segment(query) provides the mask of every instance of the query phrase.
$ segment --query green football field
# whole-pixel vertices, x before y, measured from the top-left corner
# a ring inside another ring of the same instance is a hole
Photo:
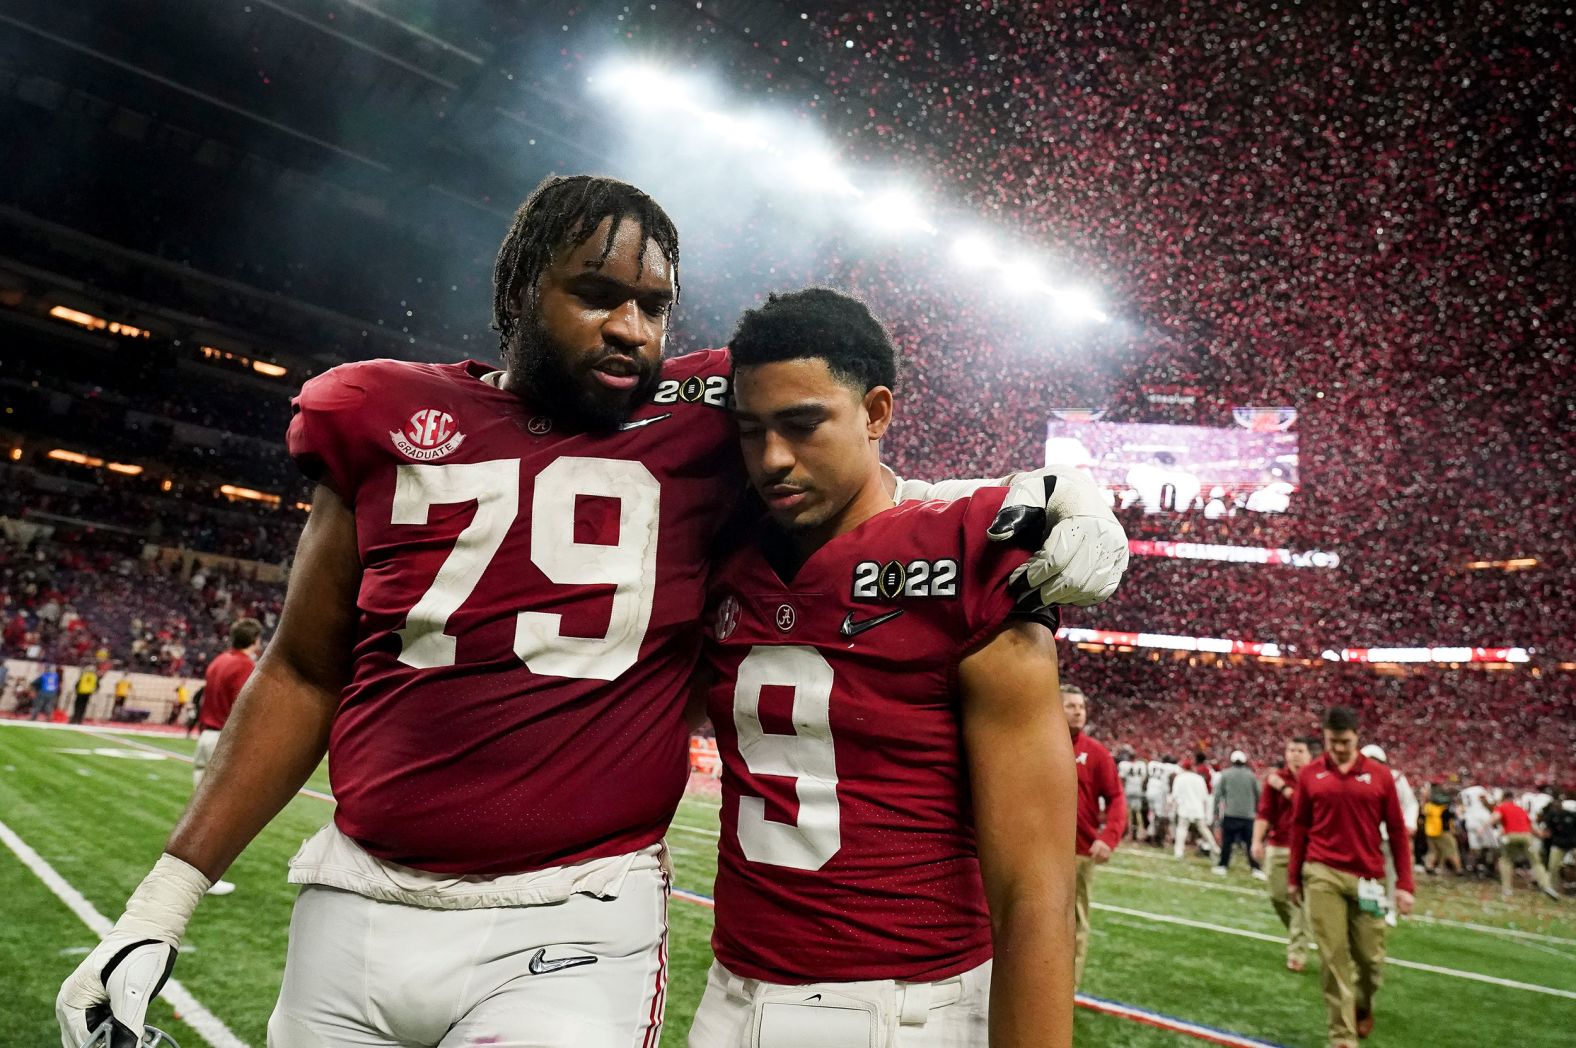
[[[160,853],[163,840],[190,794],[189,739],[36,728],[7,721],[0,726],[0,929],[0,1047],[56,1046],[53,1001],[58,986],[95,940],[93,911],[113,921],[125,899]],[[1206,1043],[1322,1048],[1324,1018],[1315,967],[1298,976],[1284,970],[1278,926],[1261,887],[1240,865],[1228,878],[1213,878],[1200,858],[1178,861],[1147,848],[1124,847],[1098,877],[1090,959],[1083,989],[1092,998],[1140,1009],[1140,1017],[1079,1009],[1079,1045],[1143,1048]],[[1557,905],[1525,891],[1503,904],[1494,885],[1427,880],[1420,886],[1419,915],[1393,932],[1373,1048],[1530,1048],[1576,1044],[1576,901]],[[174,976],[185,992],[177,1019],[168,1001],[158,1001],[152,1018],[188,1048],[241,1044],[263,1048],[267,1019],[279,984],[294,890],[283,878],[287,859],[331,814],[329,800],[300,795],[242,856],[227,877],[239,886],[233,895],[206,900],[193,920]],[[677,870],[671,916],[671,973],[665,1045],[681,1045],[708,967],[717,803],[695,796],[685,802],[669,839]],[[1173,1032],[1140,1021],[1151,1013],[1237,1035]],[[308,787],[327,793],[326,775],[321,769]],[[209,1023],[209,1015],[234,1036],[228,1040]]]

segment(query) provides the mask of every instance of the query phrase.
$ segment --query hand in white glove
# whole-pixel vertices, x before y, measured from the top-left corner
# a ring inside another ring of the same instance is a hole
[[[63,1048],[81,1048],[100,1024],[113,1019],[112,1045],[141,1045],[148,1008],[167,980],[176,960],[177,948],[192,913],[211,883],[206,876],[186,863],[166,853],[129,899],[125,913],[112,930],[64,982],[55,1001]]]
[[[110,1045],[141,1046],[148,1007],[162,988],[174,964],[177,952],[175,945],[155,939],[144,938],[135,932],[112,931],[65,981],[56,1000],[56,1013],[60,1024],[63,1048],[80,1048],[106,1019],[114,1021]]]
[[[1090,606],[1103,602],[1115,592],[1128,565],[1127,537],[1096,485],[1087,476],[1068,466],[1018,473],[1011,482],[1008,494],[988,534],[992,542],[1027,538],[1040,541],[1039,549],[1011,577],[1012,591],[1023,593],[1029,604]]]

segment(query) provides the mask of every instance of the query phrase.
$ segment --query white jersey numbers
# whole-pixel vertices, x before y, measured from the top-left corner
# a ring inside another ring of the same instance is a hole
[[[475,501],[478,507],[470,524],[462,531],[427,591],[409,611],[405,627],[397,631],[402,643],[401,661],[417,669],[454,665],[456,658],[456,640],[446,632],[449,617],[468,599],[497,552],[518,513],[520,476],[518,459],[459,464],[398,465],[391,524],[425,525],[431,506]]]
[[[514,650],[532,672],[553,676],[613,680],[635,663],[652,614],[658,533],[660,485],[646,467],[638,462],[599,458],[559,458],[537,475],[531,514],[531,560],[553,583],[614,585],[608,632],[601,638],[561,636],[559,614],[523,611],[518,617]],[[575,503],[578,496],[599,496],[620,501],[618,543],[613,545],[577,544],[573,535]]]
[[[841,849],[841,824],[837,788],[838,780],[830,721],[830,703],[834,672],[821,653],[808,646],[755,646],[739,665],[734,693],[733,717],[741,757],[752,774],[793,777],[798,804],[798,822],[791,824],[767,820],[762,797],[740,796],[736,832],[743,854],[750,861],[811,871],[818,870]],[[760,716],[761,692],[766,686],[793,688],[792,715],[793,735],[768,734],[763,731]]]
[[[536,476],[530,515],[531,561],[551,582],[563,585],[609,585],[614,587],[608,629],[603,637],[562,636],[560,614],[522,610],[516,620],[514,651],[532,672],[551,676],[614,680],[635,663],[652,615],[661,485],[643,464],[626,460],[568,457],[556,460]],[[457,640],[448,630],[449,619],[469,599],[519,515],[520,459],[502,459],[476,463],[398,465],[391,524],[426,524],[431,506],[475,501],[477,508],[471,523],[460,533],[429,588],[409,611],[405,626],[397,631],[402,643],[400,661],[417,669],[455,665]],[[618,542],[607,546],[574,541],[575,503],[579,496],[598,496],[619,501]]]

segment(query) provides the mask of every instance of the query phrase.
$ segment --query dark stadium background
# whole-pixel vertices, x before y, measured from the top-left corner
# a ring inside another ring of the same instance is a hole
[[[490,262],[517,202],[549,172],[601,171],[634,180],[667,205],[685,238],[675,351],[723,343],[738,312],[770,290],[824,282],[861,294],[892,327],[906,360],[900,422],[887,453],[899,473],[930,478],[991,474],[1040,462],[1045,423],[1055,407],[1105,406],[1114,418],[1225,424],[1235,404],[1296,407],[1301,489],[1285,517],[1126,519],[1133,537],[1336,551],[1334,571],[1139,557],[1109,605],[1068,615],[1069,626],[1277,642],[1291,659],[1068,648],[1066,674],[1098,698],[1097,729],[1146,750],[1244,746],[1261,756],[1333,698],[1350,701],[1412,777],[1576,781],[1576,614],[1570,602],[1576,387],[1571,344],[1576,167],[1572,15],[1552,4],[1474,4],[1452,12],[1395,4],[1040,4],[516,3],[152,2],[138,5],[7,0],[0,9],[0,431],[10,446],[0,514],[56,527],[53,579],[117,659],[133,642],[130,617],[184,637],[190,667],[216,646],[209,593],[174,592],[166,579],[104,581],[113,558],[149,543],[279,563],[288,560],[308,492],[282,452],[289,394],[310,374],[356,357],[492,358]],[[1095,290],[1110,322],[1074,325],[959,268],[940,237],[882,241],[781,199],[727,150],[696,147],[680,113],[651,111],[634,123],[586,80],[613,59],[645,59],[710,80],[720,105],[792,115],[820,132],[851,171],[899,173],[953,226],[979,227]],[[1330,664],[1327,647],[1523,646],[1529,662],[1493,668]],[[7,544],[8,632],[38,598],[37,573]],[[275,607],[277,585],[227,575],[228,606]],[[92,330],[48,314],[58,304],[145,335]],[[137,477],[47,456],[53,450],[144,467]],[[72,660],[100,641],[58,632],[52,651]],[[279,496],[279,507],[215,495],[220,483]],[[1467,567],[1532,557],[1530,570]]]

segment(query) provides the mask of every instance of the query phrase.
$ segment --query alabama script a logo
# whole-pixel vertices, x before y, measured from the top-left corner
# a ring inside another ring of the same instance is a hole
[[[390,431],[389,435],[397,450],[413,460],[424,462],[437,460],[455,451],[465,439],[465,435],[457,429],[455,420],[449,413],[433,408],[425,408],[414,412],[403,431]]]

